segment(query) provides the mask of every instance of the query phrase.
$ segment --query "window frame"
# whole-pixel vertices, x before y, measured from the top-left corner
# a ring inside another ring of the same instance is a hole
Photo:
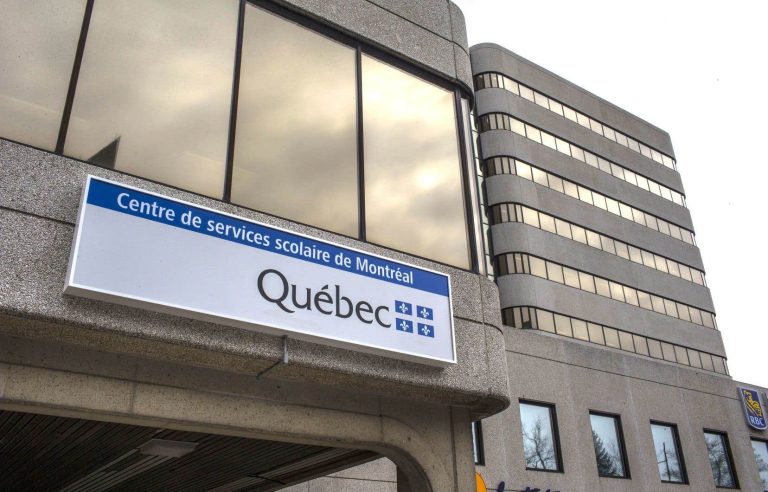
[[[518,416],[520,411],[520,406],[525,405],[541,407],[546,408],[549,413],[550,423],[553,436],[553,445],[555,454],[556,464],[556,469],[531,468],[526,465],[525,470],[530,471],[556,473],[565,473],[562,456],[562,452],[559,435],[559,427],[557,421],[556,405],[553,403],[542,401],[527,399],[518,399]],[[521,434],[522,432],[522,418],[521,420]]]
[[[601,478],[606,478],[623,479],[632,480],[629,463],[629,459],[627,453],[626,446],[620,414],[613,413],[590,409],[588,413],[589,417],[593,415],[603,417],[613,418],[614,426],[618,441],[619,441],[619,451],[621,455],[622,462],[624,469],[624,475],[620,476],[608,475],[601,475],[598,468],[598,476]],[[590,419],[590,430],[592,430],[591,417]],[[597,466],[597,459],[595,463]]]
[[[750,447],[753,453],[752,455],[755,465],[757,461],[754,453],[754,449],[753,444],[755,442],[761,443],[762,445],[766,447],[766,451],[768,452],[768,439],[757,437],[750,434],[749,437],[750,443]],[[762,480],[760,477],[759,468],[758,471],[758,480],[762,485]],[[764,491],[768,491],[768,488],[764,488]]]
[[[728,487],[724,486],[715,485],[716,488],[733,490],[740,489],[740,486],[735,464],[727,432],[707,428],[703,428],[703,435],[709,434],[716,435],[721,437],[727,460],[735,486]]]
[[[674,444],[676,448],[677,458],[681,474],[681,481],[659,480],[663,483],[668,484],[689,485],[688,475],[685,463],[684,455],[677,425],[673,423],[655,420],[650,420],[651,429],[653,426],[666,427],[672,430]],[[654,452],[656,447],[654,440]],[[651,438],[653,442],[653,437],[651,434]]]
[[[485,460],[484,443],[482,427],[482,420],[475,420],[471,422],[471,429],[473,449],[473,460],[475,465],[482,466],[486,464]]]
[[[471,134],[471,128],[466,127],[462,99],[469,101],[471,107],[475,97],[468,87],[443,78],[414,62],[381,49],[366,41],[361,36],[341,31],[312,18],[308,14],[265,0],[238,0],[238,11],[236,23],[232,27],[236,32],[235,58],[232,64],[232,95],[229,110],[229,120],[226,153],[224,164],[224,184],[221,198],[213,197],[166,183],[120,170],[114,172],[228,204],[247,210],[254,210],[267,216],[275,217],[343,237],[347,237],[431,262],[474,273],[482,273],[480,256],[482,247],[476,243],[474,231],[477,223],[481,222],[480,205],[473,200],[471,190],[478,186],[477,177],[470,169],[469,149],[465,137]],[[352,236],[231,202],[238,99],[241,63],[243,51],[243,34],[246,5],[263,9],[281,18],[354,49],[356,60],[355,64],[357,117],[355,122],[357,134],[357,159],[358,233]],[[462,194],[463,218],[466,241],[467,265],[456,265],[369,241],[365,234],[365,197],[363,131],[362,63],[360,58],[364,54],[447,91],[453,95],[454,125],[456,130],[457,158]],[[41,150],[98,167],[104,167],[87,161],[65,155],[64,149],[92,16],[95,0],[87,0],[85,7],[79,36],[54,150]]]

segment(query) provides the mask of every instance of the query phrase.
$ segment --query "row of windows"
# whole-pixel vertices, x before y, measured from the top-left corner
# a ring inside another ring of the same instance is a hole
[[[555,405],[549,403],[520,400],[519,405],[524,462],[527,470],[563,472],[564,468]],[[603,412],[589,411],[590,428],[598,476],[612,478],[631,478],[620,416]],[[687,484],[688,480],[682,446],[676,424],[653,421],[649,422],[660,482]],[[715,487],[738,488],[739,486],[727,433],[704,428],[703,435]],[[764,487],[768,487],[762,463],[768,463],[768,449],[765,442],[752,439],[752,445]],[[473,424],[473,443],[476,448],[482,447],[481,425]],[[481,449],[475,453],[476,463],[481,465],[485,462],[476,460],[483,456]]]
[[[677,262],[582,227],[520,204],[508,203],[496,204],[490,208],[491,224],[497,224],[507,222],[520,222],[553,233],[634,262],[700,285],[706,285],[702,272]]]
[[[476,91],[487,88],[502,88],[574,122],[600,135],[648,158],[671,169],[676,170],[676,162],[673,158],[658,151],[632,138],[621,132],[543,94],[505,76],[497,73],[486,73],[475,76]]]
[[[468,223],[460,151],[459,92],[428,75],[416,76],[400,63],[352,40],[265,2],[189,0],[62,0],[55,3],[9,0],[0,19],[0,136],[33,146],[321,228],[469,269]]]
[[[682,194],[661,184],[596,155],[584,149],[506,114],[498,113],[492,113],[480,116],[478,125],[480,132],[491,130],[505,130],[513,132],[589,165],[628,183],[679,205],[685,206],[685,200]]]
[[[540,330],[630,352],[649,357],[727,375],[729,374],[725,358],[715,355],[621,330],[533,307],[510,307],[502,310],[502,318],[505,325],[515,328]]]
[[[508,253],[496,256],[497,267],[496,271],[499,276],[510,274],[528,274],[532,275],[605,297],[668,316],[710,328],[716,329],[715,319],[713,314],[695,307],[662,297],[600,277],[524,253]]]
[[[488,177],[499,174],[509,174],[516,175],[609,212],[691,245],[695,245],[695,239],[692,232],[648,213],[577,184],[519,160],[505,156],[499,156],[484,160],[485,173]]]

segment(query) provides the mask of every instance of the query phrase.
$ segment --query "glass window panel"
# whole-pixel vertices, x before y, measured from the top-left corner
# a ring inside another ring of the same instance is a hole
[[[605,137],[611,140],[616,141],[616,134],[613,129],[610,128],[604,125],[603,129],[603,133]]]
[[[575,184],[571,182],[567,181],[563,181],[564,188],[565,194],[571,197],[578,199],[579,197],[578,190],[578,186]]]
[[[555,219],[553,217],[546,214],[540,213],[539,216],[541,227],[541,229],[552,233],[556,233]]]
[[[703,325],[708,328],[715,328],[715,325],[713,316],[711,313],[705,312],[702,311],[701,314]]]
[[[665,310],[667,315],[675,317],[678,317],[678,315],[675,302],[668,299],[663,299]]]
[[[535,276],[543,278],[547,278],[546,267],[546,262],[540,258],[534,257],[530,257],[530,262],[531,274]]]
[[[642,291],[637,291],[638,296],[638,300],[641,307],[648,310],[652,310],[653,308],[650,295]]]
[[[653,295],[650,295],[653,308],[654,311],[661,314],[666,314],[666,311],[664,305],[664,300],[661,298],[657,296]]]
[[[658,230],[658,227],[657,218],[652,216],[648,214],[645,214],[646,226],[654,230]]]
[[[585,162],[589,165],[596,168],[598,167],[598,158],[593,154],[589,152],[586,151],[584,152],[585,156]]]
[[[586,321],[575,319],[571,319],[573,334],[574,338],[586,341],[589,341],[589,337],[587,325]]]
[[[547,133],[543,132],[541,134],[541,143],[546,146],[553,149],[558,150],[557,143],[556,145],[555,137]]]
[[[649,351],[650,356],[659,359],[663,359],[663,354],[660,342],[656,340],[652,339],[647,339],[648,343]]]
[[[676,362],[676,358],[673,345],[669,344],[670,343],[661,342],[661,346],[664,360]]]
[[[590,120],[590,125],[589,125],[592,130],[593,131],[600,134],[603,134],[603,128],[601,124],[595,120],[591,119]]]
[[[678,264],[679,263],[669,260],[666,263],[670,274],[674,275],[675,276],[680,277],[680,272]]]
[[[633,288],[624,286],[624,291],[626,299],[626,302],[635,306],[639,306],[639,301],[637,295],[637,290]]]
[[[519,176],[529,180],[533,180],[532,174],[532,170],[531,166],[527,164],[520,161],[516,161],[516,174]]]
[[[587,244],[586,234],[586,230],[583,228],[574,224],[571,225],[572,236],[574,240],[584,244]]]
[[[534,100],[534,95],[533,91],[529,88],[521,84],[519,84],[519,88],[520,96],[528,100],[533,102]]]
[[[649,190],[653,193],[657,195],[660,195],[660,189],[658,183],[649,180]]]
[[[690,270],[692,280],[695,284],[696,283],[703,286],[704,282],[703,277],[701,272],[697,270],[693,269]]]
[[[572,234],[570,224],[555,217],[555,222],[556,226],[557,234],[570,239],[572,238]]]
[[[646,190],[649,190],[648,182],[647,178],[644,177],[640,175],[636,176],[638,186]]]
[[[631,334],[623,331],[619,331],[619,337],[621,349],[627,351],[633,352],[635,351],[633,339]]]
[[[657,424],[651,424],[651,427],[659,474],[663,482],[686,483],[686,477],[681,455],[677,445],[678,441],[676,428],[672,426]]]
[[[597,157],[598,163],[598,165],[599,169],[609,174],[613,173],[612,172],[611,163],[601,157]]]
[[[620,215],[620,209],[619,202],[610,198],[606,198],[607,206],[607,210],[612,213],[616,215]]]
[[[366,234],[370,241],[465,268],[469,266],[467,237],[453,93],[367,56],[362,57],[362,72],[365,164]]]
[[[563,180],[560,178],[550,174],[548,177],[549,179],[549,187],[552,189],[561,193],[564,193]]]
[[[549,102],[549,106],[550,110],[562,116],[563,114],[563,106],[559,103],[556,101],[550,99]]]
[[[526,129],[526,134],[527,138],[528,138],[535,141],[539,143],[542,143],[541,131],[538,129],[527,124],[525,125]]]
[[[563,267],[564,280],[566,285],[572,287],[576,288],[580,288],[579,276],[577,271],[567,267]]]
[[[645,220],[646,215],[645,213],[641,211],[636,209],[632,209],[632,216],[631,220],[633,220],[637,223],[644,225],[646,225],[646,218]]]
[[[520,412],[525,463],[527,469],[548,470],[559,470],[557,443],[553,413],[551,407],[547,406],[520,402]]]
[[[624,169],[623,172],[624,179],[628,182],[634,185],[636,185],[636,174],[628,169]]]
[[[726,435],[717,433],[704,432],[704,437],[715,486],[719,487],[732,488],[736,488],[736,482],[728,444]]]
[[[633,335],[635,350],[638,354],[649,356],[649,352],[646,338],[638,335]]]
[[[587,242],[590,246],[598,249],[602,249],[601,240],[600,235],[590,230],[586,230]]]
[[[689,310],[691,321],[696,324],[702,325],[703,323],[702,318],[702,314],[698,309],[691,307]]]
[[[596,291],[594,280],[594,278],[592,275],[582,272],[578,272],[580,284],[580,288],[588,292],[595,293]]]
[[[698,351],[690,349],[687,349],[687,352],[690,363],[690,365],[697,368],[701,368],[701,359]]]
[[[558,314],[554,314],[555,321],[556,333],[560,335],[571,337],[573,336],[570,321],[568,317]]]
[[[577,122],[581,125],[587,128],[591,127],[590,126],[590,120],[586,115],[579,113],[576,114],[577,118]]]
[[[570,152],[573,157],[581,162],[585,162],[585,156],[584,152],[580,147],[572,146],[566,142],[562,141],[559,139],[557,140],[558,148],[559,150],[561,147],[561,142],[563,143],[562,148],[570,148]],[[568,153],[565,149],[562,152],[567,154]]]
[[[602,249],[605,251],[615,255],[617,254],[614,240],[605,236],[601,236]]]
[[[636,152],[640,152],[639,143],[635,140],[631,138],[628,138],[629,147]]]
[[[545,186],[549,186],[548,185],[547,173],[537,168],[532,168],[533,181],[538,184]]]
[[[680,304],[678,304],[677,309],[678,307],[678,312],[679,318],[685,321],[691,321],[690,314],[690,308],[687,306]]]
[[[650,158],[651,156],[650,148],[645,145],[641,143],[640,144],[640,150],[642,154],[643,155]]]
[[[598,277],[594,277],[596,288],[596,293],[602,296],[610,298],[611,294],[608,281],[604,279]]]
[[[518,134],[522,136],[526,136],[525,129],[525,124],[522,122],[513,118],[510,122],[511,126],[511,131]]]
[[[614,282],[609,282],[609,285],[611,293],[611,298],[621,302],[625,302],[624,292],[623,291],[623,286]]]
[[[595,206],[604,210],[607,210],[606,198],[602,195],[598,193],[594,192],[593,193],[593,202]]]
[[[563,106],[563,113],[566,118],[572,121],[576,122],[577,120],[577,116],[576,112],[572,109],[566,106]]]
[[[604,327],[604,333],[607,346],[616,348],[620,348],[620,343],[618,333],[618,331],[612,328]]]
[[[619,203],[619,207],[621,211],[621,216],[626,219],[630,220],[634,220],[632,213],[632,208],[628,206],[623,203]]]
[[[540,310],[536,310],[537,314],[537,318],[539,329],[546,332],[555,333],[555,326],[554,322],[553,313],[546,311]]]
[[[560,265],[550,262],[546,262],[547,266],[547,274],[548,274],[547,278],[552,281],[562,284],[564,283],[563,273],[562,268]]]
[[[534,100],[536,104],[543,107],[549,110],[549,106],[547,97],[535,91],[534,96]]]
[[[218,198],[223,196],[226,155],[227,151],[238,2],[234,0],[211,2],[203,0],[123,1],[95,2],[64,150],[66,155]]]
[[[653,254],[647,251],[643,250],[641,250],[642,259],[642,263],[646,266],[647,266],[651,268],[655,268],[655,263],[654,259]]]
[[[592,431],[593,444],[595,450],[598,474],[607,477],[627,477],[622,439],[620,432],[620,425],[617,418],[612,416],[594,414],[590,414],[590,419]]]
[[[518,83],[506,77],[503,77],[504,85],[505,89],[515,94],[519,95],[519,88]]]
[[[627,137],[623,134],[619,132],[615,132],[616,136],[616,141],[620,144],[626,147],[628,146],[628,142]]]
[[[674,347],[677,362],[686,365],[690,365],[686,348],[676,345]]]
[[[643,259],[642,251],[639,249],[633,246],[629,245],[628,247],[629,251],[629,256],[631,260],[632,261],[636,263],[643,264],[644,264]]]
[[[660,219],[657,220],[658,226],[658,231],[662,233],[668,235],[672,235],[669,225],[669,223]]]
[[[713,371],[714,371],[713,361],[712,360],[712,356],[709,354],[705,353],[701,353],[702,368],[706,370]]]
[[[13,140],[51,151],[55,149],[85,8],[86,0],[63,0],[55,2],[20,0],[8,0],[3,2],[0,21],[0,65],[2,72],[0,79],[0,137]]]
[[[593,204],[592,199],[592,192],[589,190],[578,185],[578,189],[579,199],[582,201],[591,205]]]
[[[538,212],[532,209],[523,206],[523,222],[527,224],[539,228]]]
[[[588,330],[590,339],[591,342],[596,343],[601,345],[605,345],[605,340],[603,331],[602,326],[592,323],[587,323]]]
[[[628,246],[624,243],[618,241],[614,241],[615,246],[617,255],[625,259],[629,259],[630,258],[629,253]]]
[[[246,7],[232,194],[233,202],[294,220],[353,236],[358,235],[358,221],[355,50],[254,6]]]
[[[693,269],[690,269],[688,266],[680,264],[679,266],[680,268],[681,278],[686,279],[684,280],[692,281],[692,273]]]
[[[768,490],[768,443],[763,441],[753,440],[751,442],[759,474],[763,489]]]

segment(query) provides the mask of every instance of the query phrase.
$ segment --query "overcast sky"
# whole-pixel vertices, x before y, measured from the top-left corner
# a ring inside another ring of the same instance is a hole
[[[768,1],[682,2],[648,0],[642,2],[527,0],[454,0],[465,13],[470,45],[493,41],[640,117],[670,133],[704,263],[728,357],[729,368],[734,379],[768,387],[768,372],[765,365],[768,324],[765,317],[768,270],[766,258],[767,236],[768,156],[768,28]]]

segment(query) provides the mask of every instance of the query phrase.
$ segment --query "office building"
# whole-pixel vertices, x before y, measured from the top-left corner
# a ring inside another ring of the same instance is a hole
[[[670,137],[661,130],[496,45],[468,46],[463,14],[451,1],[153,0],[7,0],[0,26],[0,490],[417,491],[511,490],[713,490],[717,487],[768,490],[768,440],[761,401],[766,390],[731,380]]]

